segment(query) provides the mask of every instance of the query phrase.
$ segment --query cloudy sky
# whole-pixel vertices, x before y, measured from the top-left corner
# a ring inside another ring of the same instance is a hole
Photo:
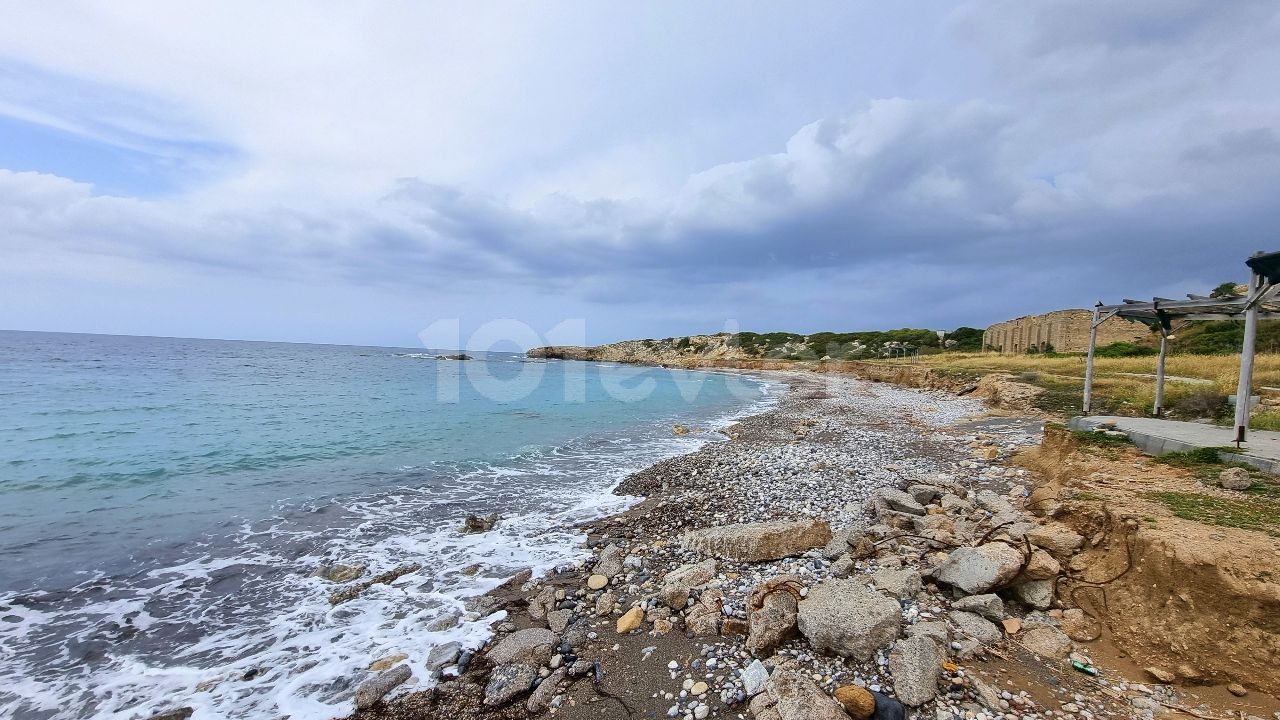
[[[1208,0],[753,3],[742,2],[336,3],[13,2],[0,5],[0,328],[408,345],[437,320],[458,318],[464,335],[489,320],[511,317],[543,333],[565,319],[584,318],[590,342],[741,329],[800,331],[983,325],[1013,316],[1118,299],[1197,292],[1242,275],[1245,256],[1280,244],[1280,3]]]

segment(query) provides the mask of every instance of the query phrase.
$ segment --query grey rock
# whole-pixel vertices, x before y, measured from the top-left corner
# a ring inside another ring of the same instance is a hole
[[[556,589],[550,585],[546,585],[528,602],[528,612],[531,618],[536,621],[546,620],[547,614],[556,607]]]
[[[803,520],[735,524],[692,531],[684,534],[679,541],[684,548],[720,558],[751,562],[774,560],[800,555],[809,550],[823,547],[833,538],[827,521],[807,519]]]
[[[496,665],[515,664],[526,664],[540,666],[547,661],[552,651],[560,643],[557,635],[549,630],[538,628],[531,628],[512,633],[488,651],[487,658]]]
[[[949,514],[960,515],[966,515],[974,510],[974,506],[970,501],[953,494],[947,494],[942,497],[941,504],[944,511]]]
[[[568,669],[561,667],[545,678],[531,694],[526,703],[526,709],[532,713],[540,713],[547,708],[558,691],[559,685],[566,677]]]
[[[719,634],[721,619],[723,615],[722,610],[723,593],[718,590],[706,590],[701,595],[697,603],[687,611],[685,618],[686,629],[695,637],[714,636]]]
[[[1054,588],[1055,584],[1053,580],[1033,580],[1020,584],[1014,588],[1014,595],[1029,607],[1039,610],[1045,610],[1051,607],[1055,592]]]
[[[483,704],[492,707],[500,706],[529,691],[538,675],[538,670],[536,666],[524,664],[503,664],[493,669],[485,689]]]
[[[573,615],[573,611],[567,610],[558,610],[548,613],[547,618],[548,626],[550,630],[558,635],[564,633],[568,626]]]
[[[182,707],[155,714],[149,717],[148,720],[186,720],[193,715],[194,709],[190,707]]]
[[[397,666],[380,673],[360,685],[355,694],[355,705],[357,709],[364,709],[373,706],[392,690],[412,677],[412,670],[406,665],[397,665]]]
[[[928,638],[916,637],[897,641],[890,653],[888,663],[889,669],[892,675],[894,691],[898,699],[910,706],[917,707],[933,699],[937,693],[937,685],[942,663],[945,658],[937,644]]]
[[[428,669],[436,673],[447,666],[455,663],[461,654],[462,648],[461,644],[457,642],[450,642],[432,647],[428,654],[425,664]]]
[[[936,576],[939,581],[958,588],[969,594],[985,593],[1006,583],[1017,575],[1022,565],[1022,554],[1016,549],[1006,544],[993,542],[977,547],[964,547],[954,550],[937,570]]]
[[[716,576],[718,565],[716,559],[710,559],[694,564],[685,565],[668,572],[664,579],[659,595],[663,603],[675,610],[679,610],[685,607],[691,590],[707,583]]]
[[[981,490],[974,494],[973,499],[977,506],[990,512],[994,515],[1012,514],[1015,511],[1007,499],[990,490]]]
[[[929,639],[944,648],[948,647],[950,642],[950,631],[945,622],[937,621],[927,621],[915,623],[906,628],[906,635],[910,638],[920,637]]]
[[[972,612],[994,622],[1000,622],[1004,617],[1004,604],[1000,597],[994,594],[974,595],[958,599],[951,604],[953,610]]]
[[[841,705],[827,694],[805,675],[789,670],[776,670],[765,684],[763,690],[753,698],[750,704],[751,713],[758,720],[762,718],[776,718],[780,720],[848,720],[848,716]]]
[[[908,493],[895,488],[878,488],[871,495],[867,503],[868,515],[881,516],[886,510],[917,516],[927,514],[924,506]]]
[[[909,568],[900,570],[880,570],[870,576],[877,588],[899,599],[904,599],[913,597],[922,590],[922,582],[918,571]]]
[[[1249,488],[1252,484],[1252,479],[1247,469],[1234,467],[1222,471],[1219,475],[1219,485],[1225,489],[1241,491]]]
[[[977,614],[961,611],[950,613],[949,618],[958,633],[975,640],[985,645],[994,645],[1002,640],[1002,634],[995,624]]]
[[[800,588],[800,577],[793,575],[784,575],[759,584],[753,590],[746,605],[751,609],[748,617],[749,633],[745,648],[757,657],[769,657],[785,642],[795,636],[797,631],[798,593],[791,590]]]
[[[320,566],[313,574],[328,581],[338,583],[344,583],[352,581],[364,574],[368,567],[364,564],[347,564],[336,563]]]
[[[1069,637],[1060,630],[1049,626],[1039,626],[1025,631],[1018,636],[1018,641],[1031,652],[1046,658],[1061,659],[1065,658],[1072,652],[1073,644]]]
[[[743,684],[745,693],[749,697],[753,697],[761,692],[769,678],[769,671],[759,659],[756,659],[741,672],[741,680]]]
[[[928,505],[936,502],[942,496],[942,490],[936,486],[924,484],[913,484],[908,487],[907,491],[913,498],[918,503],[922,505]]]
[[[620,573],[623,568],[623,561],[625,556],[623,550],[614,544],[610,544],[603,549],[593,571],[597,574],[603,575],[608,578],[612,578]]]
[[[1080,549],[1083,544],[1083,537],[1066,526],[1059,523],[1051,523],[1031,529],[1025,535],[1033,545],[1043,548],[1056,556],[1067,556]]]
[[[877,650],[896,639],[901,626],[901,610],[898,603],[855,580],[829,579],[812,587],[806,597],[798,605],[798,629],[816,649],[863,661],[871,659]]]

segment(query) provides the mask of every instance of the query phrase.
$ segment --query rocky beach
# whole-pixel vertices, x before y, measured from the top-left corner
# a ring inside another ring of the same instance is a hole
[[[372,674],[357,696],[357,718],[756,718],[760,720],[921,717],[983,719],[1151,717],[1185,707],[1174,688],[1144,672],[1098,643],[1097,621],[1056,589],[1079,551],[1109,538],[1089,538],[1045,517],[1029,471],[1005,462],[1012,454],[1041,442],[1042,420],[992,414],[982,402],[941,391],[911,389],[834,374],[778,373],[792,389],[776,408],[726,429],[727,439],[629,476],[616,492],[646,498],[628,512],[583,526],[593,558],[540,579],[524,574],[472,603],[471,611],[494,619],[496,637],[478,653],[455,647],[435,648],[427,664],[439,677],[431,689],[387,694],[410,676],[403,665]]]

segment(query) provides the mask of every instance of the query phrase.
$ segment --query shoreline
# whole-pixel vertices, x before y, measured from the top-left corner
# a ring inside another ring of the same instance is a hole
[[[624,544],[624,571],[603,591],[587,591],[588,566],[566,569],[534,582],[519,576],[485,596],[486,610],[506,610],[489,651],[516,632],[549,625],[571,639],[559,661],[540,669],[553,685],[575,679],[570,669],[576,667],[589,682],[573,682],[564,693],[533,701],[549,705],[534,711],[523,697],[495,708],[484,705],[483,688],[489,662],[480,654],[457,680],[445,680],[428,691],[413,691],[354,714],[352,718],[451,717],[629,717],[667,716],[673,706],[697,719],[699,706],[710,717],[735,717],[747,709],[741,691],[712,688],[689,710],[687,691],[664,667],[675,654],[690,662],[707,651],[697,638],[689,638],[679,615],[652,600],[667,573],[700,559],[674,542],[684,528],[770,520],[786,516],[823,519],[838,530],[860,521],[863,504],[877,488],[897,487],[905,473],[924,475],[979,463],[956,437],[939,438],[961,418],[987,414],[983,404],[941,391],[907,389],[834,374],[707,368],[764,377],[791,386],[775,407],[742,419],[723,430],[730,438],[644,468],[620,482],[613,493],[645,498],[626,512],[581,524],[595,557],[611,545]],[[725,657],[699,668],[728,668],[725,681],[749,665],[741,655],[744,636],[731,634],[748,624],[747,599],[755,585],[775,576],[798,575],[810,584],[831,577],[833,561],[814,549],[797,556],[767,563],[742,563],[720,560],[714,589],[721,591],[721,632],[702,640],[731,641]],[[829,690],[847,680],[887,691],[891,682],[880,663],[828,668],[823,675]],[[726,493],[732,475],[761,471],[762,464],[743,460],[763,449],[787,467],[785,477],[769,469],[754,493]],[[630,603],[643,607],[645,632],[619,635],[616,624]],[[549,624],[536,598],[554,587],[553,616]],[[787,645],[781,652],[800,663],[821,662],[810,653]],[[855,406],[869,403],[886,413],[850,420]],[[627,697],[609,710],[598,704],[613,696]],[[840,463],[853,465],[836,478],[833,469]],[[1034,439],[1017,429],[1020,440]],[[579,665],[590,658],[589,672]],[[680,663],[683,675],[693,667]]]
[[[432,688],[371,697],[351,719],[642,718],[796,720],[887,720],[909,716],[954,720],[1090,720],[1113,717],[1150,718],[1210,699],[1216,707],[1245,689],[1181,687],[1158,681],[1096,629],[1099,621],[1058,593],[1059,579],[1071,591],[1082,547],[1100,547],[1037,507],[1038,474],[1007,462],[1016,453],[1042,447],[1044,418],[995,414],[987,405],[942,389],[918,389],[831,373],[737,371],[783,378],[790,390],[775,406],[724,429],[729,439],[657,463],[625,478],[613,492],[645,498],[624,512],[581,524],[592,559],[536,580],[524,573],[476,601],[484,613],[503,611],[493,639],[481,651],[441,663],[442,682]],[[1275,709],[1265,696],[1244,702],[1264,715]],[[386,693],[377,675],[364,686]]]

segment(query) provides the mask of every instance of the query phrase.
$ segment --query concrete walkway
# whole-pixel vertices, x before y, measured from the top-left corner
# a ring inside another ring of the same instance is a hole
[[[1199,423],[1157,419],[1114,416],[1073,417],[1068,426],[1074,430],[1092,430],[1104,423],[1114,424],[1115,429],[1125,432],[1138,447],[1148,454],[1155,455],[1207,447],[1233,447],[1234,428]],[[1270,473],[1280,474],[1280,432],[1268,431],[1249,431],[1247,441],[1238,452],[1221,452],[1222,459],[1246,463]]]

